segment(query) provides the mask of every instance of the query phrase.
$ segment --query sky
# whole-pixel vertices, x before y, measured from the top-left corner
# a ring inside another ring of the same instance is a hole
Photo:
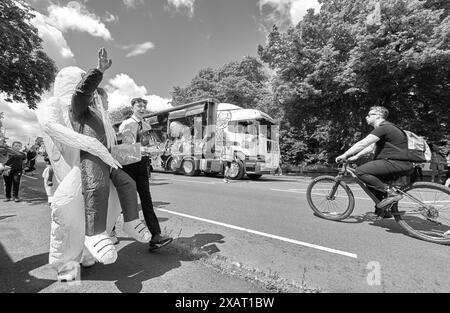
[[[168,108],[170,99],[170,93],[176,86],[185,87],[200,70],[209,67],[218,68],[231,61],[239,61],[245,56],[257,56],[257,46],[266,42],[267,35],[273,25],[297,24],[309,8],[320,9],[317,0],[85,0],[74,1],[59,0],[25,0],[35,11],[35,18],[30,22],[39,30],[39,35],[43,40],[43,49],[55,62],[59,70],[67,66],[77,66],[85,70],[96,67],[98,48],[105,47],[113,63],[112,67],[106,72],[101,85],[108,91],[110,111],[129,104],[131,98],[139,96],[149,100],[148,107],[152,111]],[[5,102],[0,95],[0,111],[5,113],[4,125],[9,142],[18,140],[24,143],[33,142],[40,130],[34,112],[28,109],[26,104]],[[42,97],[49,97],[50,93]]]

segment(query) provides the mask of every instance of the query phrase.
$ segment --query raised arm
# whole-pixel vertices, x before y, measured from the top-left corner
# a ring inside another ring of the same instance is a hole
[[[74,116],[77,120],[86,113],[92,96],[96,89],[99,85],[103,78],[103,74],[106,70],[110,68],[112,64],[112,60],[108,58],[107,53],[105,48],[101,48],[98,53],[98,65],[96,69],[89,70],[79,83],[76,88],[73,96],[71,105]]]
[[[71,107],[75,119],[78,120],[86,113],[91,99],[96,89],[100,83],[103,77],[103,73],[97,69],[90,69],[85,75],[80,82],[76,87],[75,91],[72,97]]]

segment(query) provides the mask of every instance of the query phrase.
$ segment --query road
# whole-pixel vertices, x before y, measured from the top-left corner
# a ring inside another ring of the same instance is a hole
[[[54,283],[54,278],[45,265],[48,257],[49,209],[46,203],[42,182],[39,176],[23,178],[21,190],[22,203],[0,203],[0,275],[7,280],[6,291],[53,292],[166,292],[263,292],[261,285],[248,283],[251,279],[260,281],[266,279],[265,288],[271,282],[327,292],[450,292],[449,247],[421,241],[407,236],[392,218],[374,222],[363,218],[366,212],[373,210],[373,204],[361,190],[351,185],[356,198],[356,207],[352,216],[344,222],[332,222],[314,216],[306,201],[305,193],[310,178],[295,176],[263,176],[259,181],[243,180],[225,184],[220,177],[213,178],[204,176],[192,177],[162,173],[152,173],[151,190],[156,211],[163,231],[175,237],[173,247],[150,255],[143,245],[135,243],[120,232],[119,259],[112,267],[98,265],[93,269],[82,272],[83,286],[70,288]],[[192,252],[208,252],[211,261],[195,262],[179,250],[180,245]],[[222,271],[236,276],[222,275]],[[0,201],[5,196],[0,191]],[[301,290],[295,288],[283,290]]]
[[[355,210],[350,218],[344,222],[334,222],[321,219],[313,215],[305,196],[309,178],[292,176],[263,176],[259,181],[243,180],[225,184],[220,177],[191,177],[154,172],[151,187],[151,191],[159,213],[168,216],[170,221],[166,226],[176,232],[183,228],[216,233],[223,237],[220,243],[216,244],[218,252],[233,261],[298,282],[308,287],[317,288],[326,292],[450,292],[450,276],[449,247],[425,242],[407,236],[392,218],[374,222],[363,217],[366,212],[373,211],[373,203],[358,186],[351,185],[356,199]]]

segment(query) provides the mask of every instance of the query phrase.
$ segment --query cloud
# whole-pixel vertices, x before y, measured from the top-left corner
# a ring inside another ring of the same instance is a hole
[[[126,74],[119,74],[110,80],[105,88],[108,94],[109,104],[109,111],[113,111],[125,106],[129,106],[132,98],[137,97],[141,97],[149,101],[146,108],[152,111],[157,111],[165,109],[172,107],[168,104],[171,99],[165,99],[156,95],[147,95],[147,91],[146,87],[142,86],[138,86],[136,82],[130,77]]]
[[[107,11],[105,14],[105,16],[103,18],[104,21],[108,23],[115,23],[119,21],[119,17],[118,16],[111,13]]]
[[[143,3],[143,0],[123,0],[123,2],[127,8],[135,8],[138,3],[141,4]]]
[[[193,16],[194,12],[194,6],[195,0],[168,0],[169,5],[175,6],[174,7],[178,10],[184,8],[185,8],[188,10],[188,14],[191,18]]]
[[[41,135],[41,131],[34,111],[29,109],[26,104],[16,103],[11,103],[4,101],[4,95],[0,95],[0,111],[5,113],[4,119],[2,120],[4,129],[6,130],[6,137],[10,138],[6,141],[10,146],[12,142],[16,140],[21,141],[25,145],[29,142],[34,143],[35,138]]]
[[[130,57],[144,54],[149,50],[154,48],[155,47],[153,43],[151,42],[145,42],[140,44],[136,44],[125,46],[122,48],[125,50],[131,50],[126,56],[127,58]]]
[[[148,101],[147,108],[150,111],[154,111],[152,112],[164,110],[172,107],[171,103],[170,105],[171,99],[162,98],[162,97],[155,95],[151,95],[142,97]]]
[[[74,55],[65,38],[62,32],[58,29],[47,22],[47,17],[35,11],[32,13],[36,16],[31,20],[31,24],[37,28],[39,36],[43,41],[43,49],[56,63],[58,67],[62,67],[76,64],[75,60]]]
[[[74,31],[85,32],[95,37],[99,37],[105,40],[111,40],[112,38],[110,32],[95,14],[89,13],[84,5],[76,1],[71,1],[64,7],[53,4],[48,7],[49,16],[47,21],[63,32],[70,30]]]
[[[262,12],[264,8],[270,8],[272,11],[265,16],[272,22],[277,22],[279,23],[288,22],[293,25],[296,25],[303,17],[306,13],[309,8],[313,8],[317,10],[316,11],[320,9],[320,5],[317,0],[259,0],[260,9]]]

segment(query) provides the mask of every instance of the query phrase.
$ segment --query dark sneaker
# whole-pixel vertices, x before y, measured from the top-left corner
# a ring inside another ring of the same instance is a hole
[[[392,217],[392,213],[390,211],[391,206],[385,206],[387,207],[379,208],[375,207],[375,212],[376,216],[377,216],[384,219],[386,218],[390,218]]]
[[[403,198],[403,196],[399,194],[395,193],[389,193],[387,197],[378,203],[376,206],[377,209],[381,209],[386,207],[393,203],[397,202]]]
[[[7,198],[3,201],[6,202],[8,202],[12,200],[11,198]]]
[[[173,238],[172,237],[164,236],[160,234],[153,236],[150,242],[149,243],[149,251],[152,251],[160,248],[165,246],[169,244],[173,241]]]

